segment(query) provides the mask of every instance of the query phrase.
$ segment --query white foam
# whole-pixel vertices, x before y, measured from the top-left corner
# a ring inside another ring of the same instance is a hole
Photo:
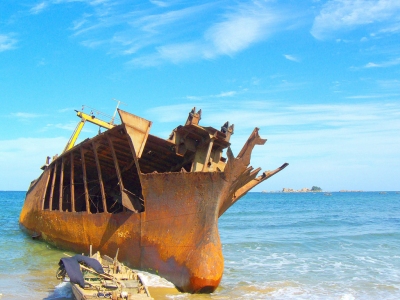
[[[73,297],[72,292],[71,286],[69,282],[62,282],[56,286],[54,292],[46,299],[72,298]]]
[[[152,287],[165,287],[167,288],[174,287],[174,285],[172,283],[165,279],[157,275],[142,271],[138,272],[138,273],[144,282],[145,285]]]
[[[355,300],[355,297],[351,294],[346,294],[342,296],[341,299],[342,300]]]

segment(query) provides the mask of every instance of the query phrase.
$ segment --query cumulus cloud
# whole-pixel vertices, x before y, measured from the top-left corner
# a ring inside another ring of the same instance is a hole
[[[315,19],[310,33],[317,39],[323,39],[331,36],[333,32],[344,30],[349,30],[361,25],[364,25],[376,23],[382,23],[382,26],[392,26],[391,24],[398,22],[398,16],[400,9],[400,2],[397,0],[371,0],[367,1],[361,0],[354,0],[350,1],[346,0],[331,0],[325,4],[319,14]]]

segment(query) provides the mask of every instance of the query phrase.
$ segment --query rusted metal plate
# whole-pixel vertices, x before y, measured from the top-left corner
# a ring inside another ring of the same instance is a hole
[[[142,268],[155,267],[160,275],[175,283],[182,291],[199,292],[214,290],[218,285],[223,275],[223,258],[221,244],[218,229],[218,210],[221,188],[225,183],[220,173],[166,173],[162,174],[148,174],[143,177],[143,194],[146,200],[146,210],[143,214],[142,225]]]
[[[120,117],[122,121],[125,126],[126,130],[130,137],[133,143],[137,157],[140,158],[144,148],[151,126],[151,122],[142,118],[124,111],[118,110]]]

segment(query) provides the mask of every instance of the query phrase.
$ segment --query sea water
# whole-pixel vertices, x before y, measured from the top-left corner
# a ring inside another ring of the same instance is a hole
[[[373,192],[341,193],[249,193],[228,210],[219,220],[219,227],[225,261],[224,274],[219,288],[212,295],[192,295],[178,293],[167,280],[152,274],[142,273],[154,298],[159,299],[340,299],[344,300],[361,299],[400,299],[400,193],[392,192],[381,193]],[[0,299],[73,299],[69,284],[57,281],[55,274],[60,258],[72,253],[57,249],[41,241],[33,240],[19,229],[18,218],[25,196],[25,192],[0,192]]]

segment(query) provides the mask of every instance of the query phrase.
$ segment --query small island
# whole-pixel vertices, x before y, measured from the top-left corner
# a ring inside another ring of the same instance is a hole
[[[290,188],[283,188],[282,190],[270,191],[269,193],[310,193],[323,192],[322,188],[313,185],[311,189],[307,188],[298,189],[298,190]],[[346,193],[353,192],[355,193],[364,192],[363,190],[340,190],[337,192]],[[331,192],[325,192],[326,195],[332,195]],[[269,192],[265,190],[263,190],[262,193],[267,193]],[[400,194],[400,192],[397,192],[395,193]]]
[[[322,189],[320,187],[316,186],[312,186],[312,188],[311,189],[307,188],[303,188],[299,190],[295,190],[290,188],[283,188],[282,191],[284,193],[298,193],[315,192],[322,192]]]

